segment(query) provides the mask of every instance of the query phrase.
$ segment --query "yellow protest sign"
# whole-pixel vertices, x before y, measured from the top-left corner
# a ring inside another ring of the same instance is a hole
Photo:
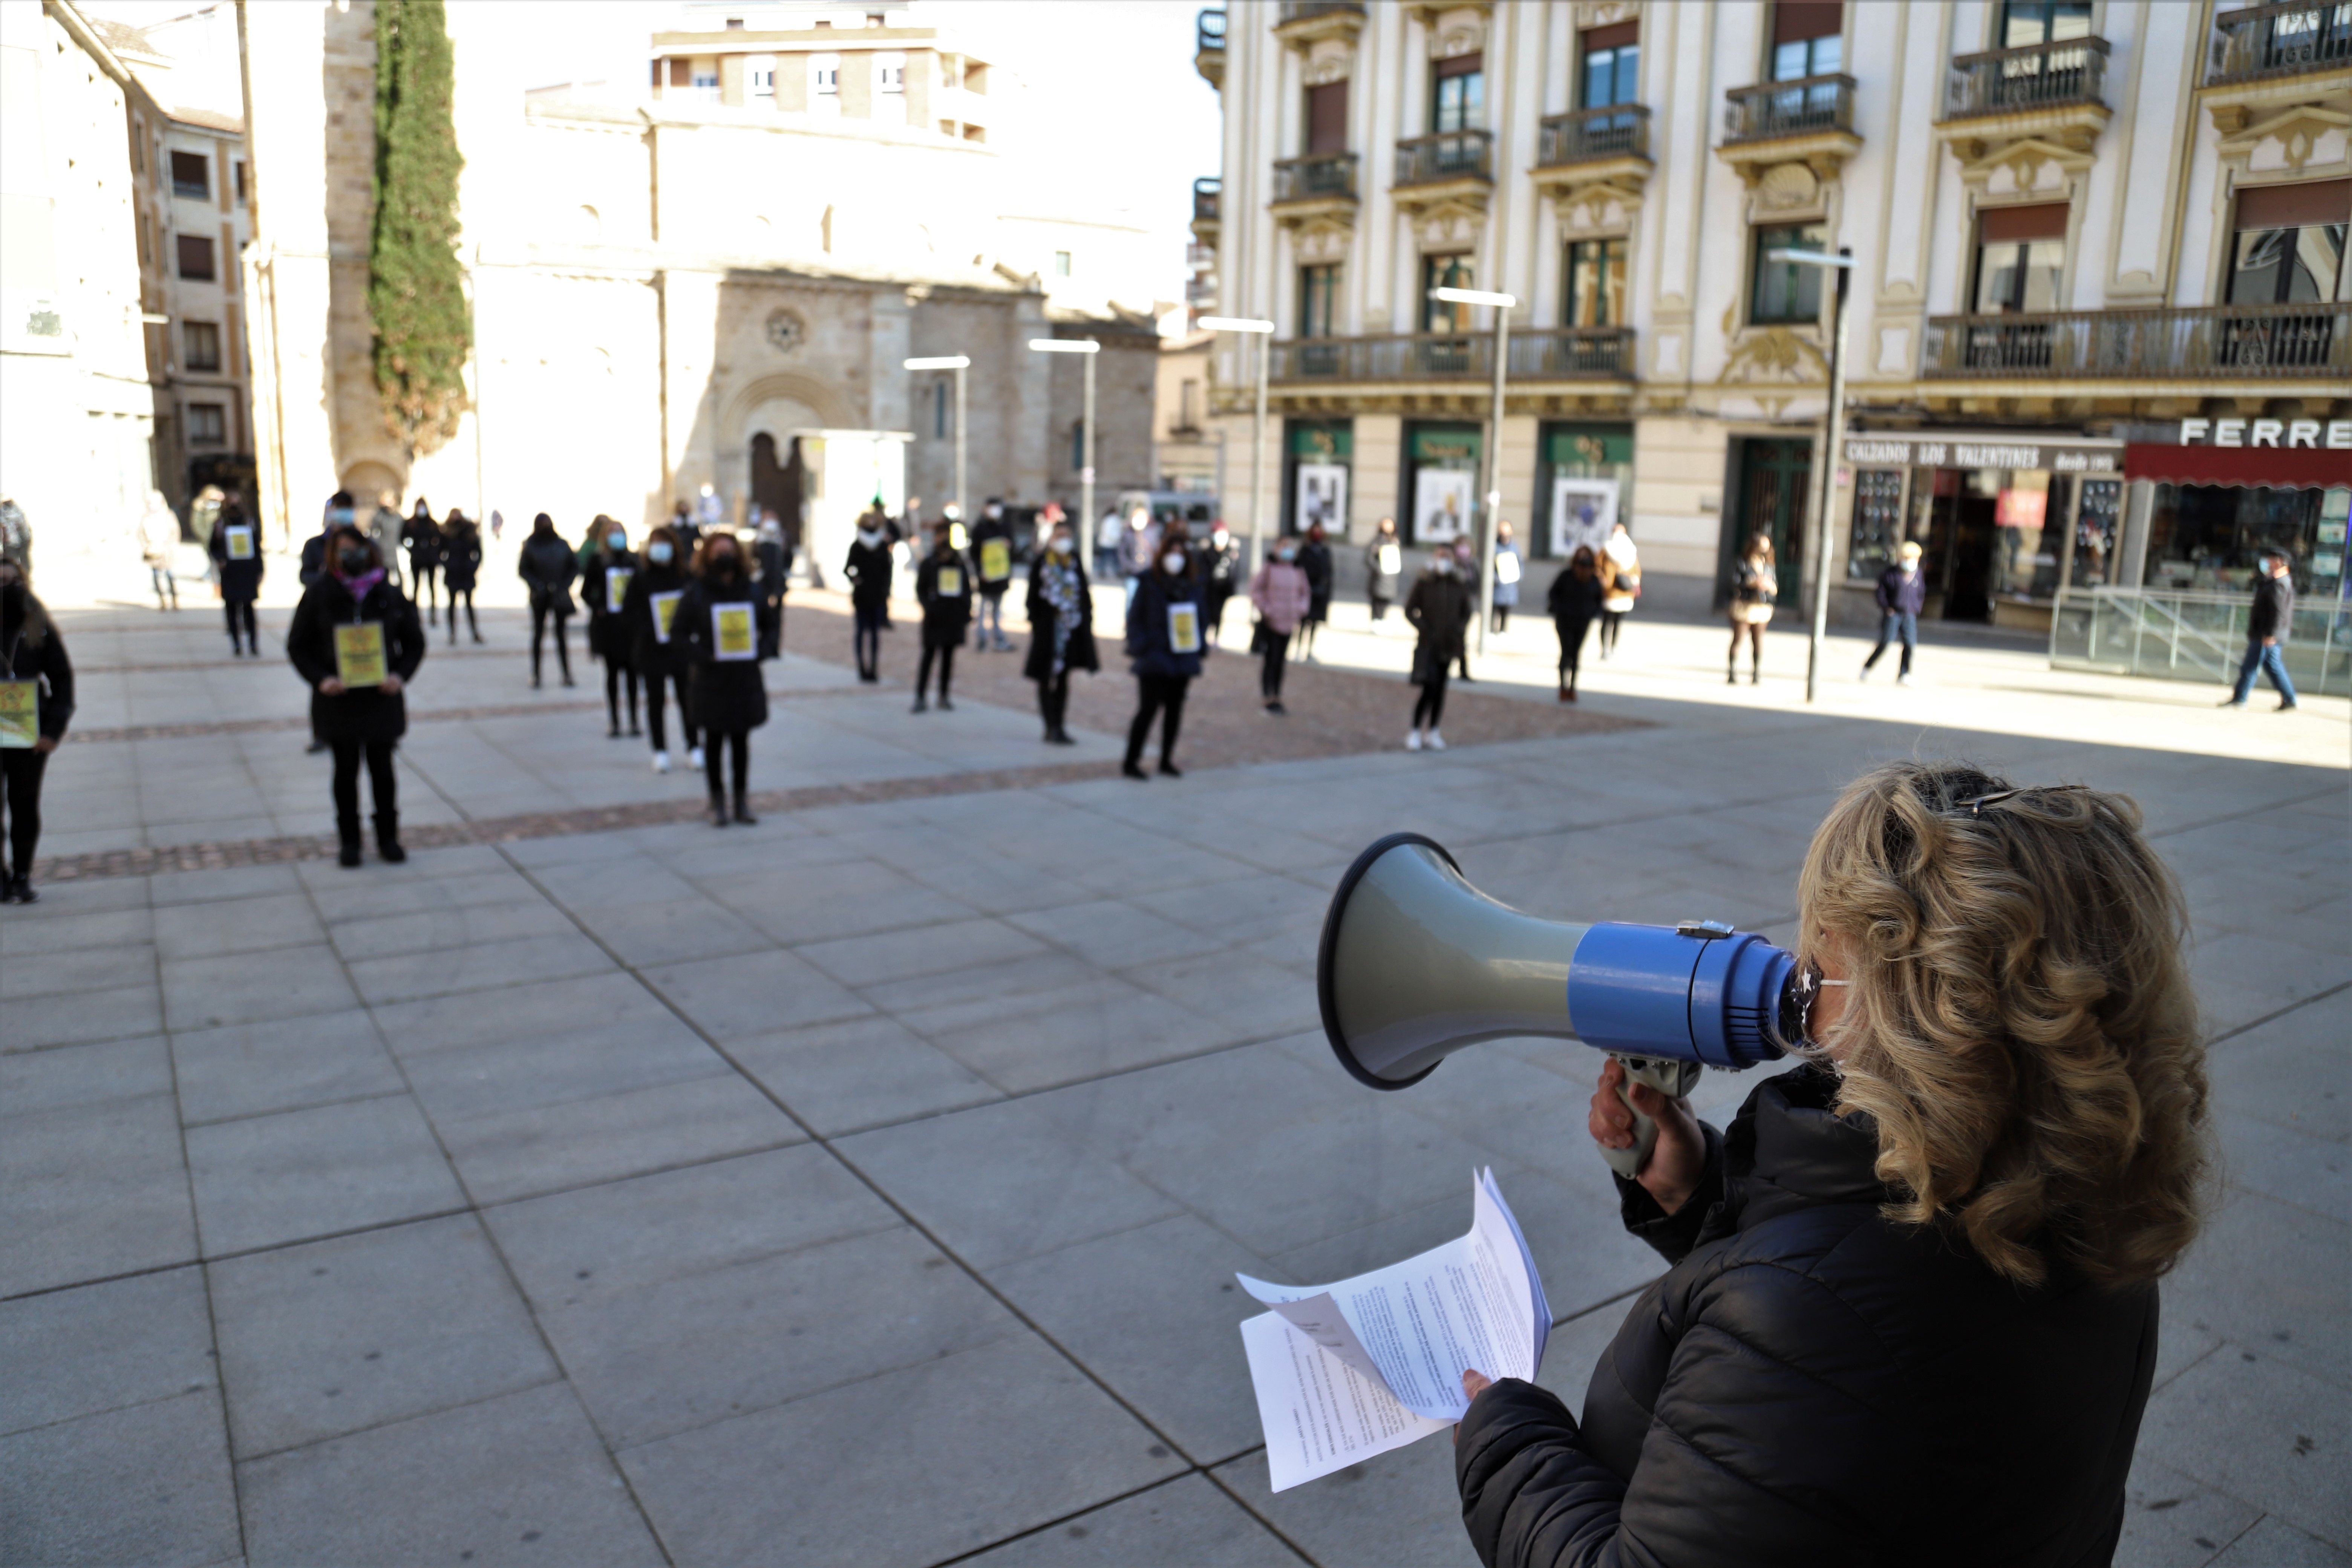
[[[338,679],[348,689],[382,686],[387,671],[383,624],[378,622],[339,624],[333,629]]]
[[[748,660],[754,658],[756,651],[752,607],[748,602],[718,603],[712,605],[714,658],[720,660]]]
[[[618,614],[624,605],[627,589],[634,574],[631,568],[612,567],[605,570],[605,610],[611,614]]]
[[[1009,542],[1000,537],[982,541],[980,547],[980,572],[984,582],[993,583],[1007,580],[1011,574],[1011,552]]]
[[[37,681],[0,679],[0,749],[31,749],[38,739],[37,718]]]
[[[235,526],[225,530],[225,542],[226,555],[229,560],[240,562],[253,559],[255,554],[253,529],[249,526]]]
[[[1169,613],[1170,645],[1172,652],[1181,655],[1197,654],[1202,648],[1201,626],[1198,605],[1189,601],[1171,603],[1168,607]]]
[[[936,582],[936,593],[942,597],[962,597],[965,591],[963,571],[957,567],[942,567],[938,573]]]
[[[656,639],[658,643],[666,644],[670,641],[672,626],[678,602],[682,595],[682,591],[671,591],[651,595],[649,600]]]

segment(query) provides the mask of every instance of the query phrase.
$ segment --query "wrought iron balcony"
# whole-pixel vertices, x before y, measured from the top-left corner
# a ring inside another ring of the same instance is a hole
[[[1624,157],[1648,157],[1649,109],[1645,104],[1622,104],[1549,116],[1540,121],[1538,167],[1557,167]]]
[[[2352,67],[2352,5],[2341,0],[2293,0],[2289,3],[2248,6],[2215,15],[2205,85],[2214,87]]]
[[[1848,76],[1833,73],[1728,90],[1724,139],[1727,145],[1758,142],[1827,132],[1853,132],[1854,79]]]
[[[2326,380],[2340,384],[2352,379],[2352,303],[2315,303],[1935,317],[1928,323],[1923,375],[1929,378],[1997,379],[2071,377],[2095,379]]]
[[[1395,184],[1402,186],[1433,184],[1461,179],[1491,180],[1492,133],[1485,130],[1467,130],[1439,133],[1402,141],[1396,145]]]
[[[1192,190],[1192,220],[1194,226],[1217,223],[1220,217],[1221,197],[1221,178],[1207,177],[1194,180]]]
[[[1281,0],[1276,26],[1296,22],[1311,20],[1336,14],[1351,14],[1360,17],[1365,14],[1366,7],[1361,0]]]
[[[1278,383],[1317,382],[1339,384],[1436,381],[1491,382],[1495,336],[1488,332],[1383,335],[1275,342],[1269,377]],[[1633,373],[1633,330],[1621,327],[1529,329],[1511,333],[1506,375],[1513,381],[1630,380]]]
[[[1205,9],[1197,14],[1195,68],[1202,77],[1221,90],[1224,66],[1227,27],[1227,13],[1222,9]]]
[[[1355,201],[1358,197],[1357,178],[1358,156],[1351,153],[1315,154],[1278,161],[1274,165],[1273,203],[1277,204],[1336,200]]]
[[[1946,121],[2039,110],[2103,104],[2103,79],[2110,45],[2101,37],[2082,38],[1955,57],[1949,67],[1944,116]]]

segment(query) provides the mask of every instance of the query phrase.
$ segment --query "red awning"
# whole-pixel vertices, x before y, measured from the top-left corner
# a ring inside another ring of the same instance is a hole
[[[2125,447],[2125,479],[2185,485],[2294,489],[2352,486],[2352,449],[2303,447],[2189,446],[2131,443]]]

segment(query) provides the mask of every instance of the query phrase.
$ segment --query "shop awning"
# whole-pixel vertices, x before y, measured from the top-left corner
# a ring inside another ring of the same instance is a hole
[[[2292,489],[2352,486],[2352,449],[2336,448],[2145,444],[2134,442],[2126,447],[2124,475],[2126,479],[2187,485]]]

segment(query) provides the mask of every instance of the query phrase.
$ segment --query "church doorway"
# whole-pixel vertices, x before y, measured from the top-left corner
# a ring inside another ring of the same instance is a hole
[[[773,512],[779,519],[787,538],[796,550],[802,545],[803,473],[798,437],[792,437],[786,460],[779,463],[777,441],[764,431],[754,436],[751,444],[751,498],[753,504]]]

